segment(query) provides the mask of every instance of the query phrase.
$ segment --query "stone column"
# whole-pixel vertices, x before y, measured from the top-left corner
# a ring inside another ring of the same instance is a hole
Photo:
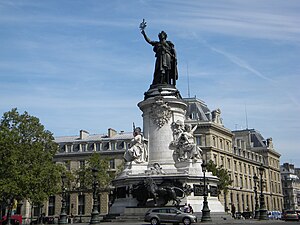
[[[144,136],[148,141],[149,163],[151,165],[154,163],[158,163],[161,165],[165,165],[170,164],[174,165],[173,154],[173,150],[170,150],[169,147],[170,142],[174,140],[171,125],[173,122],[180,121],[184,123],[185,116],[186,110],[186,105],[181,99],[175,98],[169,98],[165,96],[158,96],[160,95],[147,99],[137,104],[143,113],[143,130]]]

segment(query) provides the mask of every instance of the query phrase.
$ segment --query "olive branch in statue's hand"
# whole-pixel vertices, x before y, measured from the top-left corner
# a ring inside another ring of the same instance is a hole
[[[147,23],[144,18],[142,22],[141,22],[139,27],[142,32],[143,32],[147,25]]]

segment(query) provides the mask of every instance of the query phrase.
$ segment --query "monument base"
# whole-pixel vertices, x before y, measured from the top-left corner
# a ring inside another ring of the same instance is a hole
[[[186,116],[186,111],[187,105],[182,99],[178,90],[172,85],[151,85],[149,90],[145,94],[144,100],[137,105],[143,113],[143,134],[134,137],[141,142],[130,147],[130,151],[135,151],[137,157],[140,152],[147,152],[146,157],[141,160],[132,159],[132,161],[126,162],[124,170],[112,183],[115,188],[114,199],[110,208],[109,213],[123,215],[128,212],[129,208],[136,210],[141,207],[170,206],[174,207],[179,205],[190,204],[193,208],[194,212],[201,212],[203,205],[203,179],[201,151],[194,142],[193,132],[197,127],[188,130],[188,124],[184,124]],[[218,178],[214,176],[210,173],[206,173],[206,184],[208,184],[208,202],[211,212],[224,212],[224,208],[218,199],[217,194],[217,186]],[[138,142],[133,139],[132,144]],[[145,140],[144,144],[140,140]]]

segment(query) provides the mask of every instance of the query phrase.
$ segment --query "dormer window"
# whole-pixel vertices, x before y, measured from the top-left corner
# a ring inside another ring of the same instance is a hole
[[[104,150],[109,150],[109,142],[103,142],[102,147],[103,150],[106,151]]]
[[[125,145],[124,141],[118,141],[117,144],[117,150],[123,150]]]
[[[78,152],[80,149],[80,145],[78,144],[74,144],[73,148],[73,152]]]
[[[88,146],[88,151],[94,151],[94,143],[89,143]]]
[[[59,152],[61,153],[65,152],[65,145],[61,145],[60,148]]]

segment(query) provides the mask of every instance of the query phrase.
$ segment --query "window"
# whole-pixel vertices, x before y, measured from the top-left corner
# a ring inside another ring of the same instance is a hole
[[[49,197],[48,210],[48,214],[49,216],[53,216],[55,213],[55,196],[51,196]]]
[[[110,159],[109,164],[109,168],[111,169],[115,169],[115,160],[114,159]]]
[[[213,147],[216,147],[216,139],[217,138],[213,137]]]
[[[243,188],[243,176],[241,174],[240,179],[240,187]]]
[[[221,156],[221,166],[224,166],[224,158],[225,157]]]
[[[117,150],[123,150],[125,145],[124,141],[118,141],[117,144]]]
[[[65,145],[61,145],[60,147],[60,151],[61,153],[65,152]]]
[[[230,147],[229,148],[229,143],[230,142],[226,141],[226,150],[229,151]]]
[[[66,193],[65,197],[66,195],[66,211],[67,215],[70,215],[70,194],[68,193]]]
[[[94,151],[94,146],[95,148],[94,143],[89,143],[88,146],[88,151]]]
[[[102,147],[103,150],[109,150],[109,142],[103,142]]]
[[[41,208],[42,207],[37,206],[33,206],[33,216],[40,216]]]
[[[78,152],[80,149],[80,145],[78,144],[74,144],[73,150],[74,152]]]
[[[201,136],[197,136],[195,137],[196,139],[196,143],[197,145],[202,146],[202,139],[201,141],[202,137]]]
[[[217,155],[214,154],[213,156],[214,158],[214,164],[218,165],[217,160]]]
[[[223,141],[224,140],[220,139],[220,149],[223,149]]]
[[[82,194],[78,196],[78,214],[81,215],[85,214],[85,195]]]
[[[85,161],[84,160],[80,160],[79,163],[79,168],[85,168]]]
[[[230,170],[231,168],[231,161],[229,157],[227,160],[227,164],[228,164],[227,166]]]

